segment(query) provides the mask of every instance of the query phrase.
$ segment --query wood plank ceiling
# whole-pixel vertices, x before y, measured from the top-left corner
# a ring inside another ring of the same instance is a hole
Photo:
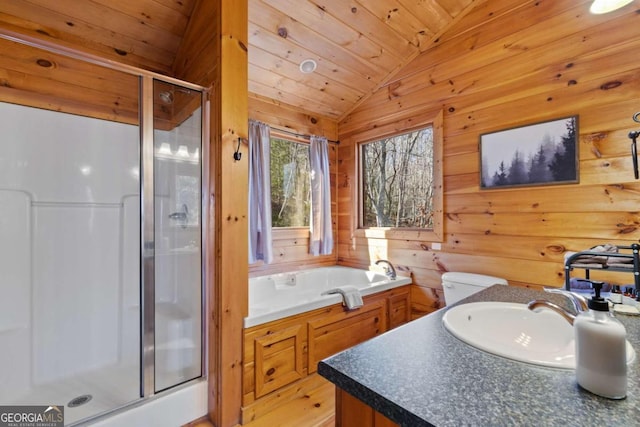
[[[264,97],[340,120],[378,88],[389,82],[397,71],[430,46],[450,26],[465,14],[475,2],[470,0],[249,0],[249,93]],[[302,74],[298,65],[305,59],[314,59],[318,66],[314,73]]]
[[[474,5],[484,0],[249,0],[249,91],[252,96],[290,105],[296,108],[338,120],[344,117],[379,87],[389,83],[398,70],[434,43],[443,32],[462,17]],[[0,4],[0,27],[13,34],[21,34],[170,76],[175,76],[182,40],[198,2],[210,0],[28,0],[3,0]],[[0,58],[0,83],[5,87],[28,89],[24,78],[18,80],[4,54]],[[25,64],[30,59],[23,57],[19,74],[42,78],[43,66]],[[299,70],[300,61],[312,58],[317,64],[316,72],[305,74]],[[20,51],[21,46],[2,41],[2,50]]]

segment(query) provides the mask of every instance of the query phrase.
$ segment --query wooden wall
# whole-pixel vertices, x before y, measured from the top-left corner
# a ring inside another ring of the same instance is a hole
[[[337,145],[329,143],[329,155],[330,167],[332,171],[330,176],[332,189],[332,215],[334,227],[334,250],[331,255],[313,256],[309,254],[309,228],[289,228],[273,229],[273,235],[274,261],[268,265],[259,262],[250,266],[249,275],[254,276],[326,265],[336,265],[337,229],[336,223],[337,211],[336,184],[337,162]],[[310,134],[326,136],[330,140],[338,140],[337,124],[335,120],[288,106],[253,95],[249,99],[249,117],[268,124],[273,127],[272,135],[277,136],[276,128],[290,130],[299,134],[311,135]],[[286,138],[294,138],[289,135],[281,134]],[[300,142],[308,142],[302,138]]]
[[[640,182],[633,179],[627,132],[640,128],[630,117],[640,109],[640,64],[636,55],[640,50],[640,16],[637,4],[606,15],[594,16],[587,11],[591,1],[561,0],[524,1],[520,0],[494,0],[481,3],[431,48],[407,66],[390,82],[339,123],[340,139],[347,143],[340,145],[338,159],[339,264],[367,265],[374,256],[386,256],[403,272],[413,275],[412,307],[415,317],[432,311],[444,304],[439,276],[445,271],[464,271],[505,277],[512,286],[563,286],[563,253],[584,250],[601,243],[630,244],[640,238]],[[357,238],[351,219],[356,213],[355,141],[376,133],[376,129],[401,131],[440,110],[444,111],[444,239],[441,250],[433,250],[430,241]],[[479,134],[568,116],[579,114],[579,184],[488,190],[479,190]],[[620,283],[632,283],[632,276],[619,274],[593,276]]]
[[[248,220],[247,214],[248,194],[237,189],[248,187],[248,162],[234,162],[233,156],[238,138],[246,138],[248,134],[247,77],[247,3],[234,0],[223,0],[219,2],[200,0],[201,4],[219,3],[218,15],[211,15],[220,21],[220,47],[215,58],[220,63],[213,90],[216,101],[212,106],[212,142],[210,174],[210,206],[214,207],[215,217],[209,221],[215,225],[215,252],[209,252],[215,259],[213,270],[213,291],[208,294],[214,322],[209,329],[209,356],[210,372],[217,375],[209,377],[209,389],[212,394],[209,399],[209,414],[215,425],[223,427],[239,424],[242,389],[242,342],[243,322],[248,313],[248,242],[247,238]],[[215,351],[217,358],[217,366],[211,366],[211,356]]]
[[[197,0],[182,46],[176,57],[175,72],[178,77],[210,87],[210,146],[207,201],[209,210],[206,266],[207,270],[206,284],[207,290],[209,419],[218,427],[230,427],[240,424],[242,391],[242,345],[243,321],[248,313],[248,267],[247,214],[248,196],[246,191],[237,191],[248,187],[248,166],[246,148],[241,161],[237,162],[232,158],[239,138],[246,138],[248,133],[247,78],[247,3],[234,0],[211,1]]]

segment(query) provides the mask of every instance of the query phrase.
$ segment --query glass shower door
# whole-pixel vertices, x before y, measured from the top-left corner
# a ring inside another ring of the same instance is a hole
[[[201,208],[202,192],[201,163],[202,145],[202,94],[174,84],[154,80],[154,168],[155,302],[155,392],[160,391],[201,376],[202,355],[202,270],[201,266],[202,250],[202,217]]]
[[[65,113],[0,101],[0,209],[0,405],[47,405],[64,406],[64,418],[67,425],[140,399],[140,330],[139,257],[140,235],[139,156],[140,134],[137,119],[138,78],[111,71],[112,76],[131,92],[122,95],[121,102],[131,106],[129,119],[109,120],[78,114]],[[34,49],[34,57],[62,59]]]
[[[0,405],[30,405],[63,407],[65,425],[86,423],[91,418],[119,410],[169,388],[202,376],[203,350],[202,281],[202,166],[203,109],[202,87],[194,89],[158,80],[149,74],[118,69],[30,46],[27,56],[39,61],[15,61],[10,54],[0,58],[0,74],[21,84],[0,92],[0,328]],[[0,38],[0,46],[7,52],[17,52],[13,43]]]

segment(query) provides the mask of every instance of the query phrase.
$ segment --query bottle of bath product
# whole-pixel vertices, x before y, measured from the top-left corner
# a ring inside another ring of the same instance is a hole
[[[612,399],[621,399],[627,396],[626,329],[610,312],[608,302],[599,295],[602,287],[602,282],[592,282],[596,294],[588,302],[589,310],[579,314],[574,321],[574,328],[576,351],[576,376],[578,384],[585,389],[595,394]]]
[[[612,303],[617,304],[618,304],[622,303],[623,297],[622,299],[623,295],[621,289],[619,285],[613,285],[610,295],[610,299]]]

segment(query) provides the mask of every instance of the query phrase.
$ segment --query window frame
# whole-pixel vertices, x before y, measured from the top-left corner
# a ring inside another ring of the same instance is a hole
[[[356,171],[357,184],[353,190],[354,210],[352,214],[354,237],[376,238],[396,240],[419,240],[435,242],[444,242],[443,219],[443,151],[443,113],[440,109],[434,114],[426,117],[418,123],[410,127],[402,127],[395,123],[385,129],[372,132],[363,133],[355,137],[354,152],[356,160]],[[434,167],[433,172],[434,204],[433,217],[434,224],[432,229],[395,227],[364,227],[362,217],[364,200],[363,195],[363,184],[362,145],[386,138],[411,132],[422,129],[429,126],[433,127],[433,161]]]

